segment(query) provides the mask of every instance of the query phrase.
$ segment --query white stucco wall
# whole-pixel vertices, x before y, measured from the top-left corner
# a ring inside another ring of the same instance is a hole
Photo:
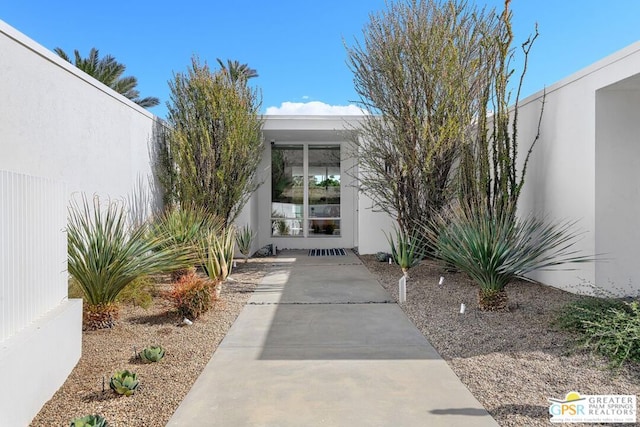
[[[362,254],[373,254],[379,252],[390,252],[390,246],[385,233],[392,233],[395,222],[389,215],[374,208],[372,200],[366,194],[360,193],[358,203],[358,251]]]
[[[258,209],[259,205],[259,192],[256,191],[249,199],[236,219],[235,224],[239,229],[248,225],[254,234],[251,247],[251,255],[261,247],[258,237],[260,233],[259,226],[259,213]],[[255,178],[257,183],[262,183],[264,179],[260,178],[262,175],[259,170]],[[240,252],[236,246],[235,258],[243,258],[243,256]],[[262,163],[264,163],[264,159],[263,157]]]
[[[15,223],[36,220],[41,216],[60,212],[61,223],[56,223],[54,227],[39,226],[40,238],[52,234],[62,236],[62,246],[57,247],[48,255],[66,261],[66,239],[62,233],[66,220],[66,209],[70,195],[79,191],[114,198],[126,198],[137,187],[147,188],[151,173],[148,146],[154,135],[155,119],[151,114],[78,70],[32,40],[0,21],[0,164],[0,170],[27,176],[35,176],[65,185],[67,191],[46,209],[35,209],[20,215],[0,215],[4,229],[14,230]],[[0,377],[17,387],[5,387],[0,394],[0,425],[14,426],[27,425],[43,404],[64,381],[81,355],[81,300],[67,300],[65,266],[62,262],[50,276],[59,297],[54,305],[49,305],[34,313],[27,304],[18,309],[28,313],[30,318],[0,345]],[[18,287],[25,294],[37,292],[30,270],[36,268],[28,262],[15,263],[11,276],[0,273],[2,292]],[[28,205],[29,186],[14,192],[19,204]],[[20,247],[26,247],[26,253],[38,253],[28,247],[34,243],[27,232],[25,240],[15,243]],[[9,198],[0,191],[0,203],[8,203]],[[16,248],[5,246],[7,239],[3,235],[2,246],[9,251]]]
[[[0,169],[48,178],[66,183],[70,193],[82,191],[90,195],[97,193],[115,198],[125,197],[132,191],[138,178],[146,183],[151,173],[148,146],[154,135],[154,116],[148,112],[77,69],[54,54],[0,20],[0,50],[2,57],[0,64],[0,136]]]
[[[640,229],[638,225],[640,217],[640,84],[632,81],[623,81],[596,91],[596,230],[595,237],[597,250],[607,261],[601,263],[596,270],[596,283],[602,286],[611,287],[616,293],[635,294],[640,288],[640,271],[636,267],[640,254]]]
[[[534,150],[520,202],[520,214],[525,215],[531,212],[549,215],[550,219],[579,219],[578,227],[586,232],[577,247],[584,254],[605,254],[600,262],[576,265],[576,271],[544,271],[535,273],[532,277],[546,284],[575,291],[579,290],[588,291],[591,284],[610,289],[633,276],[634,263],[628,262],[640,254],[638,249],[627,243],[622,243],[619,237],[637,227],[631,216],[613,215],[611,209],[627,211],[637,209],[636,187],[631,188],[635,173],[616,161],[623,156],[632,156],[637,150],[634,146],[640,114],[636,96],[609,95],[600,89],[629,78],[634,82],[640,72],[640,43],[636,43],[547,88],[546,102],[541,129],[541,137]],[[519,125],[519,143],[523,155],[535,135],[543,92],[539,92],[521,102]],[[628,191],[624,197],[610,194],[611,187],[619,184]],[[624,165],[631,167],[634,160],[630,157]],[[607,260],[615,253],[616,261]],[[626,114],[620,115],[625,108]]]

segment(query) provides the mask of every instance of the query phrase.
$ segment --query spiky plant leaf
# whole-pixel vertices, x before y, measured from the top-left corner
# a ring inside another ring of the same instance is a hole
[[[235,246],[235,228],[231,226],[223,230],[220,235],[214,232],[210,233],[207,240],[200,248],[200,253],[202,266],[205,272],[210,279],[215,282],[222,282],[230,275],[233,265],[233,257]]]
[[[109,201],[104,207],[97,196],[93,198],[92,207],[83,194],[81,201],[72,200],[69,210],[69,218],[67,230],[68,238],[68,271],[82,289],[86,303],[91,306],[108,305],[114,303],[119,293],[130,283],[141,276],[166,272],[182,268],[194,263],[194,257],[182,249],[169,245],[170,236],[159,234],[149,235],[146,226],[131,228],[127,225],[125,208],[122,203]]]
[[[405,275],[407,275],[409,269],[418,265],[424,256],[423,247],[421,240],[415,232],[409,236],[400,229],[394,226],[395,240],[392,234],[385,234],[391,248],[391,256],[393,261],[398,265],[399,265]]]
[[[161,215],[154,220],[151,226],[151,233],[161,236],[169,236],[167,243],[168,246],[173,246],[177,249],[181,249],[190,253],[194,260],[194,264],[199,258],[199,247],[208,240],[209,233],[213,232],[218,233],[224,228],[224,221],[212,215],[203,208],[196,205],[186,205],[173,207],[168,209]],[[176,280],[188,271],[190,268],[177,270],[174,274]]]
[[[466,273],[485,291],[501,291],[511,281],[515,279],[529,280],[526,275],[534,270],[558,268],[571,269],[568,264],[594,261],[594,256],[582,255],[573,247],[581,234],[575,230],[575,221],[554,222],[532,216],[519,219],[512,215],[491,215],[481,209],[473,210],[454,207],[447,216],[437,215],[428,223],[422,225],[428,242],[438,258]]]
[[[240,252],[244,255],[244,262],[246,263],[251,253],[251,247],[255,234],[247,224],[237,232],[236,237],[236,243]]]

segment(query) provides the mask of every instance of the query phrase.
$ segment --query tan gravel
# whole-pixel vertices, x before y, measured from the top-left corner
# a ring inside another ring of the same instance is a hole
[[[477,287],[463,275],[446,272],[436,263],[424,260],[421,265],[411,270],[407,288],[407,301],[400,306],[479,401],[502,426],[550,426],[547,398],[564,398],[569,391],[576,391],[582,394],[640,394],[640,367],[624,368],[616,375],[607,369],[605,360],[576,350],[572,336],[551,326],[551,321],[565,304],[576,299],[575,295],[551,287],[525,282],[512,283],[507,289],[510,305],[508,312],[485,312],[477,310]],[[403,275],[397,266],[379,262],[372,256],[360,256],[364,263],[396,300],[398,295],[398,279]],[[466,303],[466,314],[459,314],[461,303]],[[445,278],[444,285],[437,285],[441,276]]]
[[[411,271],[407,287],[407,301],[401,307],[479,401],[502,426],[550,426],[547,397],[562,398],[571,390],[584,394],[640,394],[640,368],[625,368],[615,375],[607,369],[602,359],[573,350],[572,337],[549,324],[559,309],[577,297],[572,294],[538,284],[515,283],[507,287],[511,311],[491,313],[476,310],[477,289],[464,275],[445,272],[435,263],[426,261]],[[184,397],[273,261],[267,258],[250,260],[250,264],[239,263],[232,276],[236,281],[227,283],[220,302],[208,313],[188,327],[177,326],[180,319],[168,314],[168,308],[161,298],[154,298],[154,304],[148,311],[137,307],[123,307],[120,324],[112,330],[83,332],[83,354],[78,364],[62,387],[34,419],[31,426],[66,426],[73,417],[96,413],[105,416],[112,427],[164,426]],[[140,380],[139,390],[132,397],[117,397],[108,388],[109,376],[116,370],[125,368],[136,371]],[[361,256],[362,261],[397,300],[397,281],[402,273],[397,266],[380,263],[372,256]],[[160,363],[141,364],[133,358],[133,349],[161,343],[168,353]],[[464,315],[459,314],[460,302],[468,307]],[[439,276],[445,276],[445,284],[438,285]],[[158,289],[167,288],[169,284],[159,283]],[[101,391],[104,377],[105,391]]]
[[[156,284],[157,295],[152,306],[146,310],[139,307],[127,306],[122,307],[119,324],[111,330],[83,331],[82,357],[67,380],[31,423],[32,427],[68,426],[71,419],[89,414],[99,414],[105,417],[111,427],[152,427],[165,425],[191,387],[273,261],[268,258],[250,260],[249,264],[239,263],[223,289],[221,297],[213,309],[193,322],[193,326],[178,326],[180,319],[170,313],[170,308],[160,294],[171,286],[167,281]],[[109,389],[109,378],[117,369],[129,369],[137,373],[140,384],[135,394],[129,397],[118,396]],[[134,347],[139,352],[144,346],[161,344],[166,350],[166,356],[158,363],[144,364],[134,358]]]

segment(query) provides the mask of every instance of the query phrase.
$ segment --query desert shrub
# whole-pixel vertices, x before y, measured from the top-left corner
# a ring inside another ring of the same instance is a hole
[[[613,299],[587,298],[569,304],[563,309],[556,322],[558,326],[578,334],[579,343],[586,348],[604,356],[609,360],[611,367],[618,368],[628,361],[640,362],[640,307],[638,301],[626,301]]]
[[[153,301],[154,281],[148,276],[141,276],[130,283],[120,292],[116,298],[116,303],[126,303],[141,307],[145,309],[149,308]],[[71,277],[68,283],[68,298],[78,298],[82,299],[84,296],[83,292],[78,282],[75,278]]]
[[[165,235],[169,237],[167,245],[172,245],[194,250],[199,242],[205,240],[211,230],[218,230],[222,228],[223,222],[206,211],[201,207],[193,205],[170,207],[161,215],[154,220],[151,229],[153,234]]]
[[[168,295],[175,309],[181,317],[186,317],[190,319],[195,319],[209,310],[213,303],[214,299],[212,294],[214,282],[198,276],[196,273],[192,272],[181,277],[178,281],[174,283],[173,288]]]
[[[145,275],[137,278],[127,285],[118,295],[116,299],[116,303],[124,303],[129,304],[147,309],[150,307],[153,301],[154,282],[150,277]]]
[[[562,308],[554,321],[554,325],[566,330],[582,333],[586,330],[584,322],[588,322],[603,317],[608,313],[610,309],[624,309],[625,305],[623,301],[619,299],[611,298],[584,297],[576,301],[569,303]]]
[[[198,248],[207,238],[210,232],[214,231],[217,232],[223,228],[223,222],[206,211],[201,207],[193,205],[177,206],[169,208],[161,215],[154,220],[150,228],[152,235],[167,236],[168,238],[164,246],[186,251],[191,254],[195,263],[198,258]],[[173,272],[173,280],[177,281],[182,275],[186,274],[191,270],[193,266],[180,269]]]
[[[435,215],[434,219],[422,226],[428,243],[438,258],[448,265],[453,266],[470,276],[473,281],[479,285],[479,304],[482,309],[500,309],[506,307],[507,299],[504,287],[514,279],[528,280],[526,275],[534,270],[552,268],[569,263],[592,261],[592,257],[579,255],[573,248],[578,236],[574,229],[575,222],[553,222],[531,216],[520,219],[509,214],[493,215],[484,209],[465,209],[461,207],[454,207],[445,215]]]
[[[85,316],[85,320],[93,318],[102,310],[104,317],[97,316],[98,325],[85,325],[89,330],[104,325],[113,326],[117,314],[117,298],[124,288],[136,279],[146,275],[170,271],[189,265],[193,260],[190,255],[172,246],[167,246],[167,236],[159,234],[150,236],[146,226],[132,227],[127,223],[127,212],[123,203],[109,201],[105,206],[101,205],[99,198],[95,196],[92,207],[84,196],[81,203],[71,202],[67,229],[68,243],[68,271],[82,291],[86,309],[91,315]]]
[[[185,204],[194,203],[225,220],[225,226],[232,225],[251,195],[261,183],[254,177],[263,154],[262,119],[260,114],[261,94],[253,85],[247,85],[247,77],[231,78],[228,70],[212,70],[206,63],[202,64],[197,57],[193,57],[187,72],[176,72],[169,84],[171,92],[168,107],[166,132],[160,140],[158,161],[156,171],[169,199]]]
[[[69,277],[68,282],[68,297],[70,298],[74,298],[79,299],[83,298],[83,292],[77,280],[72,277]]]

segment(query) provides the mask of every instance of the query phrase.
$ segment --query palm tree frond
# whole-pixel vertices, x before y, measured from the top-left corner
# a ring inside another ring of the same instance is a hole
[[[82,57],[78,50],[74,50],[74,61],[73,63],[66,52],[57,46],[53,51],[63,59],[70,63],[72,63],[79,69],[132,101],[145,108],[156,106],[160,103],[159,99],[155,97],[148,97],[140,99],[139,91],[135,89],[138,83],[136,77],[130,76],[123,76],[127,66],[117,61],[114,56],[108,55],[100,58],[98,49],[92,48],[86,58]]]

